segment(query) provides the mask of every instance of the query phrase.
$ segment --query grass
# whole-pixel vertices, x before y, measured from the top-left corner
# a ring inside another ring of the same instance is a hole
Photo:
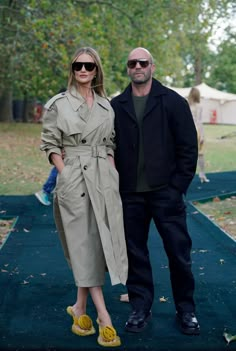
[[[194,203],[195,206],[211,220],[221,227],[224,231],[228,233],[236,240],[236,196],[232,195],[234,196],[229,196],[222,200],[218,197],[216,197],[209,201],[202,203]]]
[[[44,153],[39,150],[40,142],[41,124],[34,124],[12,123],[10,124],[0,123],[0,141],[1,157],[0,180],[0,195],[19,195],[24,194],[26,195],[31,194],[40,189],[47,177],[51,166],[50,165],[47,160]]]
[[[231,171],[236,169],[236,163],[235,159],[236,151],[236,126],[222,125],[205,125],[204,127],[205,141],[205,154],[206,168],[206,172],[216,172]]]

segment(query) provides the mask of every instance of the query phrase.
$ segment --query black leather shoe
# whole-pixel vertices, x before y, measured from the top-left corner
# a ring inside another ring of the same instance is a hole
[[[197,319],[194,313],[192,312],[184,312],[182,313],[178,313],[176,314],[178,322],[179,322],[181,331],[185,334],[190,335],[199,335],[200,333],[200,327]]]
[[[125,329],[126,331],[131,332],[137,333],[143,331],[147,325],[147,323],[151,318],[152,316],[151,311],[148,311],[148,312],[141,310],[137,310],[139,311],[134,310],[130,315],[127,322],[126,321]]]

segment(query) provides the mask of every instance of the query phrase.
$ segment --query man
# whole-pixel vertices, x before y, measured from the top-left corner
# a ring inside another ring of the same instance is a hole
[[[130,332],[140,332],[145,328],[151,317],[151,311],[154,295],[154,286],[147,244],[150,221],[154,220],[156,227],[162,239],[169,262],[170,276],[176,311],[176,316],[182,332],[186,334],[199,334],[200,328],[195,315],[195,305],[193,297],[194,289],[194,280],[191,269],[191,259],[190,255],[192,242],[187,229],[185,205],[183,197],[196,171],[198,153],[196,131],[193,120],[187,101],[152,77],[155,69],[152,56],[148,50],[139,47],[131,51],[128,58],[127,69],[131,82],[123,93],[113,99],[111,103],[115,113],[116,141],[117,145],[115,161],[120,177],[120,189],[123,205],[126,236],[129,264],[129,270],[127,288],[132,311],[126,323],[125,329]]]

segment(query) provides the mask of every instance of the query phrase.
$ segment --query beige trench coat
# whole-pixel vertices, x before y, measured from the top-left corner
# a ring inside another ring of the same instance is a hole
[[[112,285],[120,283],[125,284],[127,279],[128,263],[123,224],[123,217],[122,206],[119,191],[119,179],[117,171],[108,158],[108,154],[113,155],[114,151],[114,113],[109,103],[106,99],[95,94],[93,107],[89,110],[84,100],[74,89],[71,94],[67,91],[54,96],[45,106],[45,111],[43,117],[43,125],[41,150],[45,151],[50,161],[50,153],[56,153],[61,154],[61,148],[65,149],[64,167],[62,173],[58,174],[54,197],[54,215],[56,224],[62,244],[65,256],[72,269],[76,285],[82,287],[100,286],[104,284],[105,272],[108,268]]]

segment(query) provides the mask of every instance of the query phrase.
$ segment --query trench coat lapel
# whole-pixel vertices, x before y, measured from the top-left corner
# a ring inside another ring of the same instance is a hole
[[[105,99],[94,93],[94,101],[91,112],[88,108],[83,97],[75,90],[77,89],[72,88],[70,93],[67,94],[70,103],[74,111],[78,111],[79,116],[86,124],[82,134],[84,138],[105,122],[108,117],[108,112],[110,108],[108,100]],[[93,109],[93,115],[97,117],[90,121],[90,116]]]
[[[94,102],[92,108],[93,111],[91,111],[94,116],[93,120],[88,120],[88,122],[83,132],[83,137],[85,137],[95,130],[96,129],[107,120],[108,117],[110,117],[109,110],[110,106],[109,105],[110,103],[105,99],[96,94],[94,94]]]

